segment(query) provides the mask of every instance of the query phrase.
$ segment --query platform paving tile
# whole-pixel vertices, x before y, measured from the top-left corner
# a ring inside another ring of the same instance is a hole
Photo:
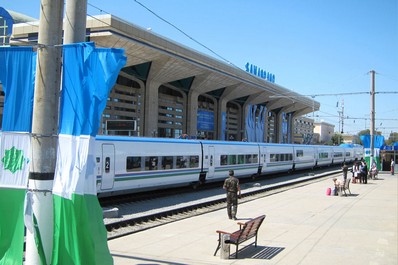
[[[238,221],[228,220],[225,209],[178,221],[118,239],[110,240],[108,244],[116,265],[138,264],[142,265],[219,264],[246,264],[250,265],[261,264],[373,264],[398,264],[398,239],[397,235],[398,225],[398,175],[392,176],[386,173],[381,173],[378,180],[369,180],[367,184],[350,184],[351,196],[326,196],[326,189],[332,186],[332,178],[253,201],[240,204],[238,208]],[[238,229],[238,223],[263,214],[267,216],[259,231],[257,249],[250,241],[239,247],[239,259],[234,259],[235,246],[231,246],[231,259],[221,259],[219,254],[212,256],[217,245],[218,234],[214,231],[219,230],[232,232]]]

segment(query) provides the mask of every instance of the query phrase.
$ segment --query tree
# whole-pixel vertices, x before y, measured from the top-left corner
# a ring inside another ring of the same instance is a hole
[[[331,140],[333,143],[333,145],[341,145],[339,144],[343,143],[343,138],[342,134],[336,133],[332,136]]]
[[[357,135],[360,137],[362,135],[370,135],[370,129],[364,129],[366,130],[361,130],[360,133],[359,131]]]
[[[387,145],[391,145],[395,142],[398,142],[398,132],[391,132],[389,136],[388,140],[385,141],[386,146]]]

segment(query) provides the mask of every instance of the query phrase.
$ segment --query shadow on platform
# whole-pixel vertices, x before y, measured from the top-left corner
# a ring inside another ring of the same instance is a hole
[[[253,243],[250,245],[246,246],[238,251],[238,259],[261,259],[270,260],[273,258],[285,249],[284,247],[278,247],[260,246],[254,247]],[[235,258],[235,253],[230,255],[230,258],[233,259]]]

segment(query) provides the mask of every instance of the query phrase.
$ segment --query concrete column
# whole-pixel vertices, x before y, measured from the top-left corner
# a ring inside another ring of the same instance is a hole
[[[282,113],[280,110],[276,115],[275,128],[276,134],[275,132],[276,138],[276,143],[282,143]]]
[[[265,115],[264,122],[264,142],[268,142],[268,115],[269,111],[266,109],[265,108],[264,115]]]
[[[219,140],[223,139],[222,123],[223,123],[222,117],[222,113],[227,111],[227,103],[228,101],[220,99],[217,111],[218,115],[217,116],[218,121],[217,126],[217,140]],[[227,140],[229,139],[225,139],[223,140]],[[226,126],[225,123],[224,126]]]
[[[197,135],[197,122],[198,104],[198,100],[199,94],[198,92],[191,89],[189,92],[188,96],[187,111],[187,132],[185,132],[189,135]]]
[[[214,134],[215,140],[217,140],[217,136],[219,133],[218,125],[221,121],[218,116],[217,114],[218,112],[219,105],[217,100],[215,99],[217,98],[212,98],[214,103]]]
[[[241,117],[242,123],[242,130],[244,130],[243,132],[243,136],[241,137],[246,138],[247,138],[246,129],[246,119],[248,114],[249,104],[244,104],[244,106],[242,108],[242,119]]]
[[[237,123],[238,121],[237,128],[237,135],[235,140],[237,141],[241,141],[242,139],[242,131],[244,127],[244,125],[243,127],[244,121],[242,124],[242,116],[244,111],[241,106],[242,105],[238,105],[239,109],[238,107],[238,112]]]
[[[144,119],[143,123],[144,127],[144,136],[150,136],[148,137],[157,136],[158,118],[158,109],[159,105],[158,100],[159,88],[161,83],[154,80],[148,79],[146,84],[145,91],[145,102]]]

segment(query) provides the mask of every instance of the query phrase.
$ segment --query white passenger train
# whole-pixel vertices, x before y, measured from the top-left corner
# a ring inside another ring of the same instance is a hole
[[[235,170],[235,177],[247,177],[280,172],[288,172],[302,169],[342,164],[344,162],[349,163],[363,158],[363,150],[361,146],[351,147],[281,144],[202,140],[186,140],[178,139],[111,136],[97,136],[96,143],[97,186],[98,196],[101,197],[138,191],[147,191],[176,186],[195,185],[206,182],[219,181],[226,178],[230,169]]]

